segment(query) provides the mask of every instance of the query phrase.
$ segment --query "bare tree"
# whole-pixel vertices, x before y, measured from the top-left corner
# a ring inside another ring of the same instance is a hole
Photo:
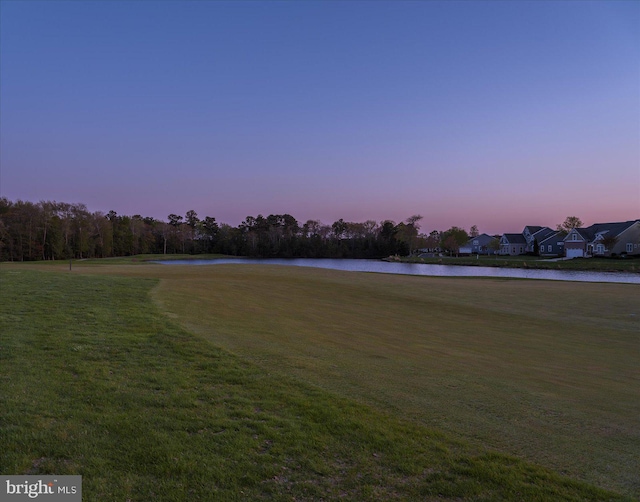
[[[606,251],[610,253],[618,242],[618,238],[614,235],[610,235],[608,234],[603,236],[600,242],[602,243]]]
[[[568,216],[562,224],[557,224],[557,231],[567,232],[568,233],[571,229],[575,228],[579,228],[583,226],[583,222],[579,218],[575,216]]]

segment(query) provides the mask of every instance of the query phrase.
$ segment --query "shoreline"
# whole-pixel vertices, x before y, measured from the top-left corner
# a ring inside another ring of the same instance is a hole
[[[438,256],[421,258],[412,257],[389,256],[381,258],[362,258],[362,260],[369,260],[393,263],[483,267],[534,270],[598,272],[640,274],[640,257],[624,258],[578,258],[566,260],[541,259],[531,256],[505,257],[482,257],[478,258],[469,256],[455,257]],[[243,256],[234,256],[214,254],[189,255],[183,254],[168,254],[166,255],[137,255],[121,257],[100,258],[22,262],[0,262],[4,264],[16,263],[27,264],[25,263],[52,265],[82,262],[86,265],[117,264],[136,264],[141,265],[148,264],[158,261],[166,261],[183,260],[188,261],[226,259],[246,259],[255,257]],[[324,259],[347,260],[358,258],[320,258]],[[304,259],[293,257],[289,259]]]
[[[621,259],[601,258],[576,258],[569,260],[540,259],[536,257],[527,256],[509,257],[484,257],[480,258],[470,257],[430,257],[426,258],[389,256],[381,260],[392,263],[401,263],[454,266],[467,266],[547,270],[567,270],[591,272],[631,273],[640,275],[640,259],[634,258]]]

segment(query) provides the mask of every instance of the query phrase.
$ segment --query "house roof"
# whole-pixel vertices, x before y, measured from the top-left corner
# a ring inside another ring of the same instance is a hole
[[[619,235],[631,226],[640,221],[640,220],[631,220],[624,222],[602,223],[597,223],[585,228],[578,228],[572,229],[579,233],[585,240],[589,242],[594,240],[600,234],[609,234],[615,236]]]
[[[466,246],[472,246],[474,241],[477,239],[480,245],[485,245],[496,239],[494,237],[489,235],[485,233],[484,233],[474,237],[470,238],[465,245]]]
[[[573,228],[568,232],[566,238],[565,236],[565,241],[571,233],[575,231],[577,233],[586,241],[592,240],[593,236],[594,235],[590,232],[588,228]]]
[[[610,233],[612,235],[616,236],[620,234],[628,228],[640,220],[632,220],[624,222],[604,223],[597,223],[586,228],[595,235],[599,233],[606,232]]]
[[[540,242],[545,239],[552,235],[557,233],[557,231],[552,229],[548,227],[542,227],[532,235]]]
[[[525,230],[527,230],[528,228],[529,233],[533,235],[534,234],[544,228],[546,227],[538,226],[525,226]],[[524,234],[524,231],[523,232]]]
[[[502,237],[503,237],[511,244],[527,244],[525,237],[521,234],[513,234],[509,233],[509,234],[505,233]]]
[[[539,244],[541,245],[556,244],[554,243],[558,241],[558,239],[562,240],[564,237],[563,232],[557,231],[553,231],[552,233],[548,235],[542,240],[541,240]],[[548,241],[555,241],[553,242],[546,242]]]

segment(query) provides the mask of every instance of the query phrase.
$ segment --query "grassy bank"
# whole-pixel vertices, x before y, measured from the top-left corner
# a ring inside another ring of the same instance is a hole
[[[554,270],[600,271],[640,273],[640,259],[635,257],[621,258],[579,258],[568,260],[555,261],[533,256],[472,256],[444,257],[427,257],[423,258],[411,257],[389,258],[388,261],[398,261],[408,263],[415,263],[493,267],[524,268]]]
[[[413,412],[404,406],[402,397],[426,383],[414,356],[419,340],[412,319],[381,321],[411,298],[415,283],[409,278],[386,278],[376,287],[379,276],[318,271],[223,266],[192,269],[152,266],[79,266],[72,272],[35,271],[29,266],[3,266],[0,270],[0,375],[2,379],[0,472],[15,474],[83,474],[85,500],[311,500],[343,498],[347,500],[415,499],[524,500],[604,500],[620,498],[480,446],[481,442],[461,442],[462,434],[434,432],[418,401]],[[471,361],[478,355],[452,344],[449,363],[441,353],[437,358],[456,375],[457,357]],[[385,378],[401,367],[407,390],[382,385]],[[443,322],[455,322],[455,307],[441,309]],[[441,382],[433,381],[432,389],[421,390],[435,402]],[[170,321],[150,300],[150,291],[174,321]],[[464,370],[470,384],[482,363]],[[609,356],[627,349],[622,335]],[[377,382],[375,395],[369,395],[365,380]],[[625,299],[614,294],[619,311],[626,310]],[[479,414],[486,398],[475,389]],[[611,328],[623,334],[628,327],[625,320]],[[381,297],[389,287],[398,290],[398,296]],[[635,414],[634,401],[624,402],[629,414]],[[402,347],[407,336],[414,336],[414,346]],[[624,357],[619,381],[627,380]],[[460,341],[468,327],[453,330]],[[487,389],[483,392],[501,394],[505,388]],[[452,404],[465,396],[448,396]],[[619,396],[617,384],[608,389]],[[391,302],[379,312],[380,302]],[[376,323],[381,328],[366,335]],[[235,356],[217,346],[234,350]]]
[[[604,271],[615,272],[640,273],[640,258],[636,257],[620,258],[579,258],[570,260],[554,261],[533,256],[469,256],[451,257],[444,256],[423,258],[415,257],[387,257],[384,261],[412,263],[494,267],[523,268],[555,270]],[[235,256],[215,254],[141,254],[141,255],[107,258],[96,258],[92,259],[25,262],[34,265],[44,265],[56,268],[66,264],[67,268],[70,262],[72,266],[77,264],[88,265],[101,265],[149,264],[156,261],[193,260],[213,260],[219,258],[244,258]],[[14,265],[19,263],[5,262],[9,265]]]

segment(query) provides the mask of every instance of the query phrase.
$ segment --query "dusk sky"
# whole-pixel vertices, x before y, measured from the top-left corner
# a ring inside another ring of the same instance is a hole
[[[12,200],[82,202],[91,210],[165,219],[170,212],[184,215],[187,210],[236,226],[248,215],[290,213],[302,223],[308,219],[357,221],[390,219],[399,222],[416,213],[423,215],[422,231],[477,224],[482,233],[520,232],[525,225],[555,225],[574,214],[587,223],[640,219],[640,2],[372,1],[31,1],[2,0],[0,4],[1,110],[0,194]]]

